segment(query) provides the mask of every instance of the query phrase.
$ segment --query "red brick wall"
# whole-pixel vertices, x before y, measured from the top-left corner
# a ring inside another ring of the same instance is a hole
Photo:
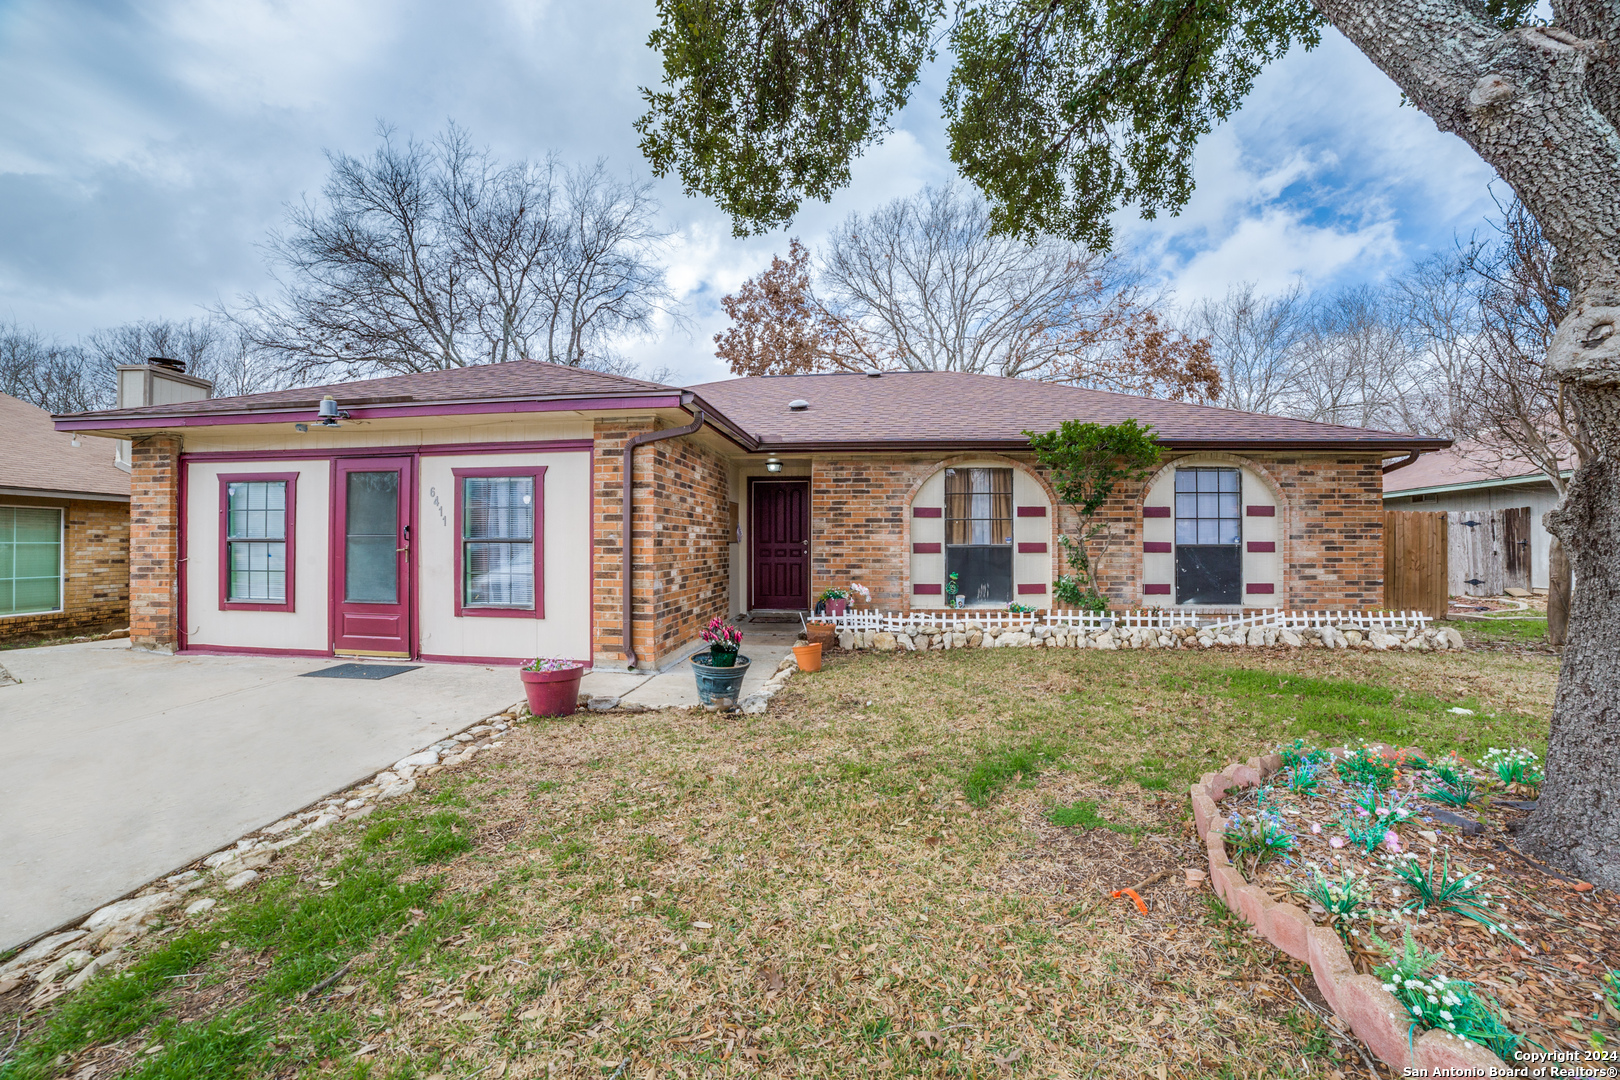
[[[62,612],[0,618],[0,640],[42,636],[65,636],[126,626],[129,612],[129,504],[113,501],[51,501],[17,500],[33,505],[48,505],[63,508],[65,528],[63,561],[65,577]]]
[[[1274,602],[1293,608],[1377,608],[1383,605],[1382,473],[1380,456],[1254,454],[1247,456],[1272,479],[1280,491],[1284,520],[1284,589]],[[941,466],[943,460],[868,455],[816,459],[812,470],[812,593],[858,581],[871,588],[875,605],[889,610],[910,608],[909,501],[912,490]],[[1141,488],[1136,488],[1111,499],[1102,512],[1111,527],[1097,567],[1105,591],[1120,607],[1141,605]],[[1058,510],[1057,530],[1072,535],[1078,528],[1077,514],[1065,505]],[[1064,572],[1061,547],[1053,544],[1053,574]],[[1008,455],[1010,459],[1034,467],[1026,455]],[[1185,455],[1166,455],[1165,464]]]
[[[131,641],[134,647],[169,651],[177,646],[177,561],[180,513],[179,496],[181,442],[178,436],[156,435],[133,441],[130,510],[129,602]]]
[[[728,468],[723,458],[688,437],[646,444],[635,450],[634,503],[632,547],[634,566],[631,609],[634,648],[643,667],[660,662],[676,650],[692,642],[708,619],[727,616],[730,606],[730,555],[727,532]],[[600,664],[624,664],[621,535],[623,447],[633,435],[657,428],[653,417],[629,417],[595,422],[595,509],[593,562],[594,654]]]

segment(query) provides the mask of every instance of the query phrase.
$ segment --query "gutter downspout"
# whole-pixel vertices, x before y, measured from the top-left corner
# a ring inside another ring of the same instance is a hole
[[[621,515],[622,537],[622,583],[621,596],[623,631],[622,650],[627,657],[627,667],[633,670],[638,660],[633,647],[633,597],[632,592],[633,570],[632,546],[633,486],[633,454],[636,447],[661,440],[695,434],[704,424],[706,420],[705,410],[698,408],[693,422],[683,427],[636,434],[624,444],[622,462],[622,502]]]
[[[1386,474],[1413,464],[1417,461],[1422,451],[1418,450],[1411,450],[1405,459],[1388,464],[1382,466],[1382,472]]]

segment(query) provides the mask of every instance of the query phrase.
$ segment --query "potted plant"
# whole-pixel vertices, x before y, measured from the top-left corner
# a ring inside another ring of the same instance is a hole
[[[817,600],[825,603],[827,614],[835,616],[839,616],[846,613],[848,606],[849,593],[841,588],[834,587],[823,591]]]
[[[699,652],[689,657],[694,671],[700,703],[719,708],[734,708],[740,698],[741,686],[751,662],[748,657],[737,655],[743,635],[736,628],[716,618],[701,633],[702,639],[710,645],[709,653]]]
[[[519,669],[531,715],[539,717],[558,717],[572,715],[576,710],[581,680],[586,668],[583,662],[559,658],[535,658]]]
[[[714,618],[700,634],[701,639],[709,645],[712,667],[732,667],[735,663],[742,638],[740,631],[718,618]]]

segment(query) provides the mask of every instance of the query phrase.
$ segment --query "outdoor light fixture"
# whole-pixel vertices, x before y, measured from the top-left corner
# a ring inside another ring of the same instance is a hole
[[[320,403],[318,414],[319,421],[323,426],[332,427],[339,426],[339,419],[350,419],[350,414],[346,411],[340,410],[334,398],[330,395],[326,395]]]
[[[777,459],[773,458],[766,461],[766,467],[768,473],[780,473],[783,469],[783,462]]]

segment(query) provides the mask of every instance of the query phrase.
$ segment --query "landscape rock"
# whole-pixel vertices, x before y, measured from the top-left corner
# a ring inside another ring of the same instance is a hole
[[[50,935],[40,940],[0,967],[0,980],[7,978],[14,972],[51,958],[71,944],[86,936],[86,930],[78,929]]]
[[[615,696],[600,695],[590,697],[587,702],[587,708],[593,712],[607,712],[617,707],[619,703],[619,698]]]
[[[81,924],[81,930],[92,931],[131,919],[143,918],[178,902],[178,894],[171,892],[159,892],[151,895],[122,900],[98,909]]]
[[[385,787],[376,795],[379,801],[388,800],[402,796],[415,790],[416,784],[414,780],[401,780]]]
[[[105,969],[116,963],[121,956],[121,951],[115,948],[96,957],[86,964],[65,984],[66,990],[72,991],[76,990],[88,982]]]
[[[432,750],[426,750],[408,756],[395,764],[396,771],[402,768],[418,768],[438,764],[440,759],[438,753]]]
[[[184,914],[189,916],[202,913],[216,906],[217,902],[214,898],[200,898],[187,905],[184,909]]]
[[[260,876],[258,871],[249,869],[240,872],[226,881],[224,887],[227,892],[237,891],[257,880]]]
[[[35,975],[35,981],[42,985],[51,984],[63,975],[81,970],[94,959],[94,954],[87,950],[73,950],[58,958]]]
[[[894,651],[896,647],[896,638],[893,633],[885,632],[878,632],[873,635],[872,647],[879,651]]]

